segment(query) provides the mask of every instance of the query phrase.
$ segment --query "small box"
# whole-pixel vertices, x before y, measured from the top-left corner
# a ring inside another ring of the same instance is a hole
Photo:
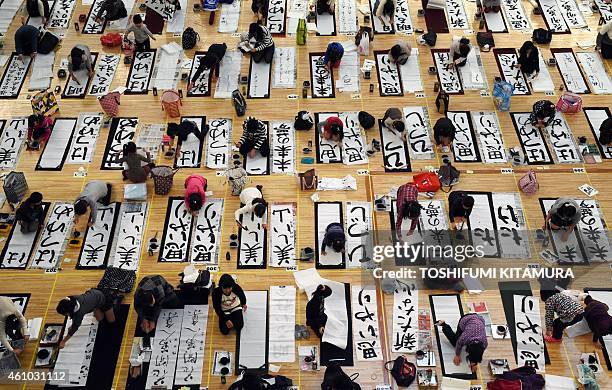
[[[435,369],[418,369],[417,372],[417,381],[418,389],[423,390],[431,390],[438,389],[438,384],[437,377]]]

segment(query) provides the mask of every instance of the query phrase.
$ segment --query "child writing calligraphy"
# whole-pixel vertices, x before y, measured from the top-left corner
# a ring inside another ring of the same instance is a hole
[[[236,282],[232,276],[228,274],[223,274],[219,280],[219,285],[213,290],[212,297],[213,306],[219,318],[219,326],[221,333],[225,335],[229,334],[230,330],[235,329],[238,333],[244,325],[243,312],[247,310],[247,300],[243,290]]]
[[[194,216],[198,214],[204,204],[206,195],[205,194],[207,186],[207,180],[199,174],[193,174],[186,178],[184,185],[185,187],[185,200],[184,200],[186,209]]]

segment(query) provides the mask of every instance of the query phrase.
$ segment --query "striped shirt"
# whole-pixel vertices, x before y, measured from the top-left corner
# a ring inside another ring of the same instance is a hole
[[[256,118],[248,117],[243,123],[243,133],[238,144],[242,145],[248,140],[253,141],[255,150],[256,148],[258,151],[263,144],[268,139],[267,128],[263,122],[257,119],[257,125],[256,130],[252,132],[247,129],[247,123],[251,120]]]
[[[274,45],[274,44],[271,33],[267,27],[260,25],[259,24],[259,28],[262,30],[263,34],[263,39],[260,41],[258,41],[254,49],[257,51],[261,51],[265,49]]]
[[[558,293],[545,300],[545,324],[547,330],[552,330],[555,312],[562,322],[571,322],[577,315],[582,314],[584,310],[579,302],[566,294]]]
[[[399,237],[401,233],[401,228],[402,222],[404,218],[403,212],[403,208],[404,204],[412,201],[416,201],[418,197],[418,190],[416,186],[412,183],[408,183],[399,187],[397,194],[397,200],[396,204],[397,212],[396,223],[395,225],[396,233]],[[419,218],[413,218],[411,224],[410,231],[413,231],[416,227]]]

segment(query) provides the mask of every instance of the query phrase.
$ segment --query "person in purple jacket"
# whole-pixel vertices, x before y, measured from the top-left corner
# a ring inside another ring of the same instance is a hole
[[[453,331],[451,327],[442,320],[436,322],[436,326],[441,326],[444,334],[449,341],[455,348],[455,354],[453,362],[457,366],[461,364],[461,350],[465,347],[472,371],[475,371],[477,364],[482,362],[483,354],[488,345],[484,319],[480,315],[473,313],[462,316],[458,323],[457,330]]]

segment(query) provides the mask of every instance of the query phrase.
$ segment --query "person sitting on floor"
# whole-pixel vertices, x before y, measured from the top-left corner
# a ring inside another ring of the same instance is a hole
[[[534,126],[540,129],[543,129],[550,124],[550,123],[554,118],[556,114],[556,108],[555,104],[548,100],[540,100],[533,104],[533,108],[529,118],[530,123]]]
[[[15,219],[20,225],[20,231],[25,234],[35,232],[44,225],[45,213],[42,205],[43,195],[39,192],[32,192],[28,198],[21,203],[15,214]]]
[[[264,219],[263,227],[265,230],[266,226],[264,215],[266,214],[268,205],[263,196],[262,191],[263,187],[259,185],[257,186],[244,188],[240,194],[240,201],[243,206],[236,210],[235,215],[235,219],[239,228],[249,230],[241,224],[241,216],[247,213],[253,213],[256,217]]]
[[[145,333],[149,333],[155,329],[157,320],[159,316],[161,309],[171,309],[181,307],[181,302],[174,291],[174,287],[166,281],[164,277],[160,275],[154,275],[152,276],[146,276],[142,278],[137,287],[134,296],[134,307],[139,319],[141,328]]]
[[[612,59],[612,20],[610,20],[601,27],[599,28],[598,33],[596,40],[596,50],[600,51],[603,58],[606,59]]]
[[[462,316],[459,321],[457,326],[457,330],[453,332],[452,328],[442,320],[436,322],[436,326],[441,326],[444,334],[449,341],[455,348],[455,355],[452,362],[458,367],[461,363],[461,353],[464,347],[467,353],[467,358],[469,362],[472,372],[475,372],[477,364],[481,362],[485,351],[488,345],[485,323],[483,318],[479,315],[475,313],[470,313]]]
[[[251,23],[249,27],[249,33],[241,35],[241,41],[239,45],[240,50],[245,53],[250,51],[253,61],[259,64],[262,60],[269,65],[272,61],[275,49],[275,45],[268,27],[255,23]]]
[[[324,66],[325,64],[326,69],[330,70],[334,68],[338,68],[339,67],[344,54],[344,47],[340,43],[336,42],[332,42],[328,44],[323,60]]]
[[[377,17],[383,25],[393,26],[393,20],[396,7],[396,1],[392,0],[375,0],[372,12],[374,17]]]
[[[345,249],[346,237],[342,223],[334,222],[329,224],[326,228],[324,238],[321,244],[321,255],[326,256],[326,247],[330,246],[336,253],[344,253]]]
[[[313,293],[311,298],[308,302],[306,308],[306,325],[310,326],[314,333],[320,338],[323,336],[327,320],[327,316],[324,312],[324,300],[332,294],[332,291],[330,287],[325,285],[319,285]]]
[[[567,241],[570,235],[576,226],[580,221],[581,217],[580,208],[577,202],[572,199],[566,198],[558,198],[548,212],[545,218],[544,225],[541,229],[545,230],[549,228],[553,231],[558,231],[562,229],[563,233],[561,237],[562,241]]]
[[[106,319],[108,323],[115,323],[115,313],[113,307],[113,298],[108,292],[95,288],[93,288],[80,295],[70,296],[63,298],[57,305],[56,310],[58,314],[71,318],[72,323],[65,337],[59,344],[59,348],[62,349],[68,341],[76,332],[80,326],[85,315],[93,312],[96,320],[99,321]]]
[[[185,187],[185,200],[184,200],[186,209],[194,216],[198,214],[202,207],[205,202],[206,197],[205,193],[207,188],[207,180],[203,176],[196,174],[192,174],[186,178],[184,185]]]
[[[133,142],[129,142],[125,144],[124,143],[122,157],[111,161],[114,163],[121,164],[125,163],[128,168],[122,171],[123,180],[129,180],[134,183],[145,183],[151,170],[155,166],[149,152],[146,150],[146,157],[138,153],[136,144]],[[142,162],[146,162],[146,165],[142,165]]]
[[[18,57],[21,62],[24,62],[23,56],[30,56],[33,60],[36,56],[38,47],[39,37],[39,29],[31,25],[25,24],[17,29],[14,36],[15,40],[15,51],[18,55]]]
[[[330,116],[325,120],[321,122],[317,123],[317,130],[322,138],[329,141],[331,140],[340,144],[344,137],[343,129],[344,125],[342,121],[339,117],[335,116]]]
[[[254,158],[259,150],[262,157],[268,157],[270,152],[268,137],[268,131],[266,125],[261,121],[253,117],[248,117],[243,123],[243,133],[238,143],[239,150],[242,155],[246,157]]]
[[[156,39],[152,32],[148,28],[139,14],[135,14],[132,19],[132,24],[128,26],[124,34],[127,36],[130,32],[134,32],[135,46],[135,51],[143,51],[150,50],[150,39],[156,40]]]
[[[612,146],[612,117],[609,117],[601,123],[599,130],[599,139],[598,137],[599,143],[603,146]]]
[[[50,16],[50,6],[47,0],[26,0],[21,12],[21,24],[24,25],[27,23],[29,18],[36,17],[41,17],[42,26],[46,26],[48,20]]]
[[[525,41],[519,51],[519,55],[518,62],[516,66],[519,69],[528,77],[532,79],[536,78],[540,71],[539,61],[539,51],[535,46],[532,41]]]
[[[461,222],[461,229],[465,222],[469,217],[472,211],[474,203],[474,198],[466,193],[465,191],[452,191],[449,195],[448,199],[449,207],[449,218],[451,225],[453,229],[457,229],[457,224]]]
[[[612,317],[609,313],[609,308],[607,304],[594,299],[588,294],[584,299],[584,317],[589,327],[593,334],[592,342],[596,343],[603,337],[612,334]]]
[[[28,124],[27,137],[28,149],[37,150],[41,148],[46,142],[49,138],[51,134],[53,122],[53,118],[46,116],[38,114],[33,114],[28,117]]]
[[[323,15],[321,14],[328,13],[329,15],[333,15],[335,11],[335,0],[317,0],[316,5],[316,11],[318,15]]]
[[[434,126],[434,137],[435,143],[437,147],[445,148],[449,148],[452,144],[455,138],[455,134],[456,130],[454,124],[450,119],[445,117],[438,119]]]
[[[400,65],[406,64],[410,56],[412,49],[410,43],[406,41],[401,41],[391,47],[388,57],[391,64],[396,63]]]
[[[92,59],[90,50],[88,46],[79,44],[73,47],[68,58],[68,68],[70,76],[76,83],[80,85],[80,82],[76,76],[75,72],[83,70],[87,70],[89,77],[93,76],[94,74]]]
[[[211,74],[215,76],[215,77],[219,77],[220,65],[221,60],[223,59],[227,50],[227,46],[224,42],[223,44],[214,44],[210,45],[204,57],[200,61],[197,69],[189,83],[187,89],[190,90],[192,89],[194,84],[198,79],[204,71],[211,70]]]
[[[29,334],[27,322],[25,318],[11,299],[10,297],[4,296],[0,296],[0,342],[8,352],[12,352],[18,355],[22,352],[25,347],[25,343],[29,340]],[[9,342],[7,336],[12,340]]]
[[[207,133],[208,125],[205,124],[204,133],[201,132],[196,123],[190,120],[184,120],[180,123],[168,123],[166,133],[168,137],[172,140],[172,144],[170,145],[171,149],[173,147],[175,138],[178,138],[178,140],[175,152],[170,154],[173,155],[180,156],[180,152],[183,142],[186,142],[190,134],[193,134],[198,140],[202,140]]]
[[[501,4],[501,0],[477,0],[477,12],[476,16],[478,17],[482,15],[483,11],[485,12],[483,13],[497,13],[501,10],[500,6]]]
[[[582,321],[584,310],[579,302],[571,296],[563,293],[556,293],[545,301],[545,321],[546,333],[544,337],[545,341],[553,343],[562,342],[564,328]]]
[[[251,9],[253,13],[256,18],[257,22],[261,22],[263,25],[266,22],[268,14],[268,8],[269,4],[268,0],[252,0],[251,7]]]
[[[100,180],[93,180],[86,184],[84,188],[75,201],[74,206],[75,217],[74,221],[77,223],[80,216],[85,214],[90,207],[91,211],[88,222],[88,226],[93,226],[97,219],[97,212],[98,202],[105,206],[110,204],[112,188],[111,184]]]
[[[219,327],[222,334],[225,335],[229,334],[230,330],[235,329],[238,333],[243,327],[244,323],[243,316],[243,312],[247,310],[247,300],[243,290],[235,281],[231,275],[227,274],[223,274],[219,280],[219,285],[212,291],[212,299],[213,307],[219,318]]]
[[[466,65],[467,61],[467,57],[471,50],[470,40],[466,38],[454,36],[451,43],[449,53],[449,57],[451,61],[448,66],[453,66],[462,67]]]
[[[389,129],[397,131],[401,136],[402,140],[406,141],[405,126],[403,112],[399,108],[393,107],[386,110],[382,120],[384,125]]]
[[[397,215],[395,223],[395,229],[398,240],[403,241],[401,230],[402,224],[405,219],[411,219],[411,225],[406,235],[408,236],[412,235],[418,224],[418,220],[421,213],[422,208],[418,201],[418,190],[415,184],[411,182],[412,183],[407,183],[399,187],[397,192],[396,203]]]
[[[96,16],[96,22],[98,23],[114,21],[127,17],[128,15],[125,5],[122,0],[104,0]]]

